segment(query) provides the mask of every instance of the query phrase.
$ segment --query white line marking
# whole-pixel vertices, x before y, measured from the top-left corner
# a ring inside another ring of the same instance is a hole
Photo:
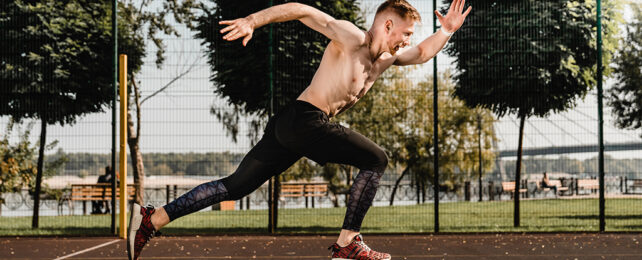
[[[121,241],[122,240],[118,239],[116,240],[115,240],[101,244],[96,246],[79,251],[74,253],[59,257],[54,259],[55,260],[59,260],[64,259],[77,255],[102,247]]]

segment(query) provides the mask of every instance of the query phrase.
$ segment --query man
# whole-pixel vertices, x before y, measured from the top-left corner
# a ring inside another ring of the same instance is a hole
[[[106,200],[102,200],[100,201],[92,201],[92,213],[90,214],[106,214],[110,213],[110,209],[109,204]],[[100,175],[98,178],[97,183],[100,184],[110,184],[111,182],[111,166],[106,166],[104,175]],[[103,189],[102,194],[103,198],[109,194],[106,194],[106,189]],[[103,208],[107,210],[103,211]]]
[[[249,42],[255,29],[270,23],[297,20],[326,36],[331,40],[326,49],[319,67],[309,85],[295,101],[269,120],[262,138],[249,152],[232,175],[222,179],[202,184],[170,203],[160,208],[133,206],[128,245],[129,259],[136,259],[149,238],[170,221],[224,200],[237,200],[249,194],[270,178],[279,174],[303,156],[322,164],[329,162],[352,165],[361,169],[353,183],[341,232],[335,244],[330,247],[333,259],[390,259],[390,255],[372,250],[365,244],[359,233],[362,221],[375,196],[379,181],[387,165],[387,156],[381,148],[365,137],[336,123],[329,122],[329,118],[337,115],[351,107],[368,91],[375,81],[388,67],[426,63],[441,50],[451,36],[463,23],[471,8],[463,12],[465,0],[454,0],[446,16],[435,12],[442,26],[441,31],[430,36],[417,46],[401,50],[409,44],[415,22],[420,22],[420,16],[416,9],[404,0],[387,0],[378,9],[372,26],[366,33],[348,21],[340,21],[312,7],[297,3],[290,3],[274,6],[242,18],[219,22],[227,26],[221,30],[224,39],[230,41],[241,39],[244,46]]]
[[[555,185],[551,184],[549,178],[546,171],[545,173],[544,171],[543,176],[541,183],[541,187],[544,188],[550,188],[554,190],[554,194],[557,199],[558,190],[558,187]]]

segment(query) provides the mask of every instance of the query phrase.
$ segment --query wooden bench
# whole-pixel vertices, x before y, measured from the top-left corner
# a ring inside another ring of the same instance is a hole
[[[312,208],[316,207],[315,206],[314,197],[323,197],[328,195],[328,183],[297,183],[294,182],[290,183],[282,183],[280,186],[280,197],[304,197],[305,199],[306,208],[308,208],[308,198],[312,197]]]
[[[514,181],[512,182],[502,182],[502,191],[505,192],[509,192],[511,195],[511,199],[514,195],[515,191],[515,183]],[[520,188],[519,193],[526,193],[528,189],[524,188]]]
[[[599,180],[597,179],[577,179],[576,191],[576,195],[579,195],[579,190],[590,190],[592,194],[598,190],[599,190]]]
[[[642,179],[634,179],[628,180],[632,182],[630,183],[632,184],[628,185],[627,180],[625,177],[625,184],[624,182],[625,189],[625,193],[634,193],[631,191],[640,188],[642,188]]]
[[[83,214],[86,214],[87,209],[86,202],[89,201],[111,201],[112,197],[111,196],[112,189],[111,188],[111,184],[107,183],[101,183],[97,184],[72,184],[71,193],[69,199],[72,203],[72,213],[73,211],[73,201],[83,201]],[[128,184],[127,193],[127,201],[134,201],[135,191],[135,184]],[[120,191],[118,186],[116,192],[116,199],[120,199]]]

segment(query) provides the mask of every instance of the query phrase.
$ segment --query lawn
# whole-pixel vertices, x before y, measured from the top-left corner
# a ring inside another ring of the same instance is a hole
[[[440,232],[554,232],[597,231],[599,226],[599,211],[597,199],[549,199],[545,200],[521,200],[521,225],[517,228],[513,227],[513,201],[441,203],[440,208]],[[186,216],[171,223],[161,230],[168,235],[239,233],[266,233],[268,219],[266,210],[250,210],[246,211],[205,211]],[[99,216],[66,216],[40,217],[40,229],[31,229],[31,217],[0,217],[0,236],[45,235],[108,235],[111,218],[108,214]],[[434,223],[432,203],[408,206],[372,207],[364,221],[362,233],[401,233],[432,232]],[[345,208],[279,209],[278,231],[282,233],[337,233],[342,224]],[[642,199],[608,199],[606,205],[606,231],[642,231]]]

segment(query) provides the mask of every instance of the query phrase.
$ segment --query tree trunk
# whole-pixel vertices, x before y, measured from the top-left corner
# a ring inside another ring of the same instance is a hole
[[[333,202],[333,207],[338,208],[339,206],[338,200],[338,196],[336,194],[332,194],[330,200],[331,198],[332,204]]]
[[[518,142],[518,152],[516,166],[515,180],[514,201],[514,227],[520,227],[520,207],[519,203],[520,199],[520,193],[521,171],[523,143],[524,128],[525,120],[525,116],[520,117],[519,141]]]
[[[478,201],[481,202],[482,200],[483,191],[482,182],[483,165],[482,150],[482,120],[481,115],[478,115],[478,128],[479,132],[478,138],[479,158],[479,177],[478,181],[479,191],[479,197]]]
[[[142,155],[140,151],[138,134],[137,132],[135,136],[133,133],[134,129],[130,111],[128,114],[128,137],[127,142],[130,149],[130,155],[132,163],[134,182],[136,189],[134,201],[139,205],[143,205],[144,201],[144,168]]]
[[[274,179],[274,191],[273,189],[274,195],[273,196],[274,217],[273,221],[274,225],[274,231],[276,231],[278,226],[278,215],[281,186],[281,175],[277,175]]]
[[[421,190],[422,200],[422,204],[425,203],[426,199],[426,186],[424,182],[422,180],[421,185]]]
[[[417,200],[416,201],[417,205],[421,204],[421,198],[420,187],[420,183],[419,179],[417,175],[415,175],[415,184]]]
[[[139,144],[140,139],[141,117],[141,104],[147,100],[162,92],[172,85],[175,82],[189,73],[197,64],[196,61],[186,70],[174,78],[168,83],[150,95],[146,97],[141,101],[140,98],[140,91],[136,83],[135,77],[132,73],[132,83],[134,87],[134,93],[136,109],[136,115],[137,121],[135,135],[133,129],[134,128],[131,114],[128,110],[128,144],[130,148],[130,153],[134,175],[134,183],[136,187],[135,202],[141,204],[144,202],[144,179],[145,175],[143,159]]]
[[[46,127],[47,129],[46,117],[41,118],[41,131],[40,140],[39,155],[37,164],[37,168],[36,185],[34,195],[34,204],[32,222],[32,228],[39,228],[39,208],[40,200],[41,186],[44,164],[44,153],[46,141]]]
[[[144,178],[145,176],[143,159],[139,144],[140,136],[141,114],[141,108],[139,100],[139,91],[134,78],[132,76],[132,82],[134,87],[134,91],[136,110],[136,117],[137,121],[136,126],[136,130],[134,131],[133,117],[131,115],[131,106],[128,106],[128,129],[127,133],[128,137],[127,141],[129,147],[133,170],[134,182],[136,189],[134,201],[140,205],[144,205]]]
[[[401,176],[397,179],[393,188],[390,200],[390,206],[394,205],[393,204],[395,195],[398,187],[400,183],[403,178],[409,171],[409,167],[407,166],[402,172]]]

